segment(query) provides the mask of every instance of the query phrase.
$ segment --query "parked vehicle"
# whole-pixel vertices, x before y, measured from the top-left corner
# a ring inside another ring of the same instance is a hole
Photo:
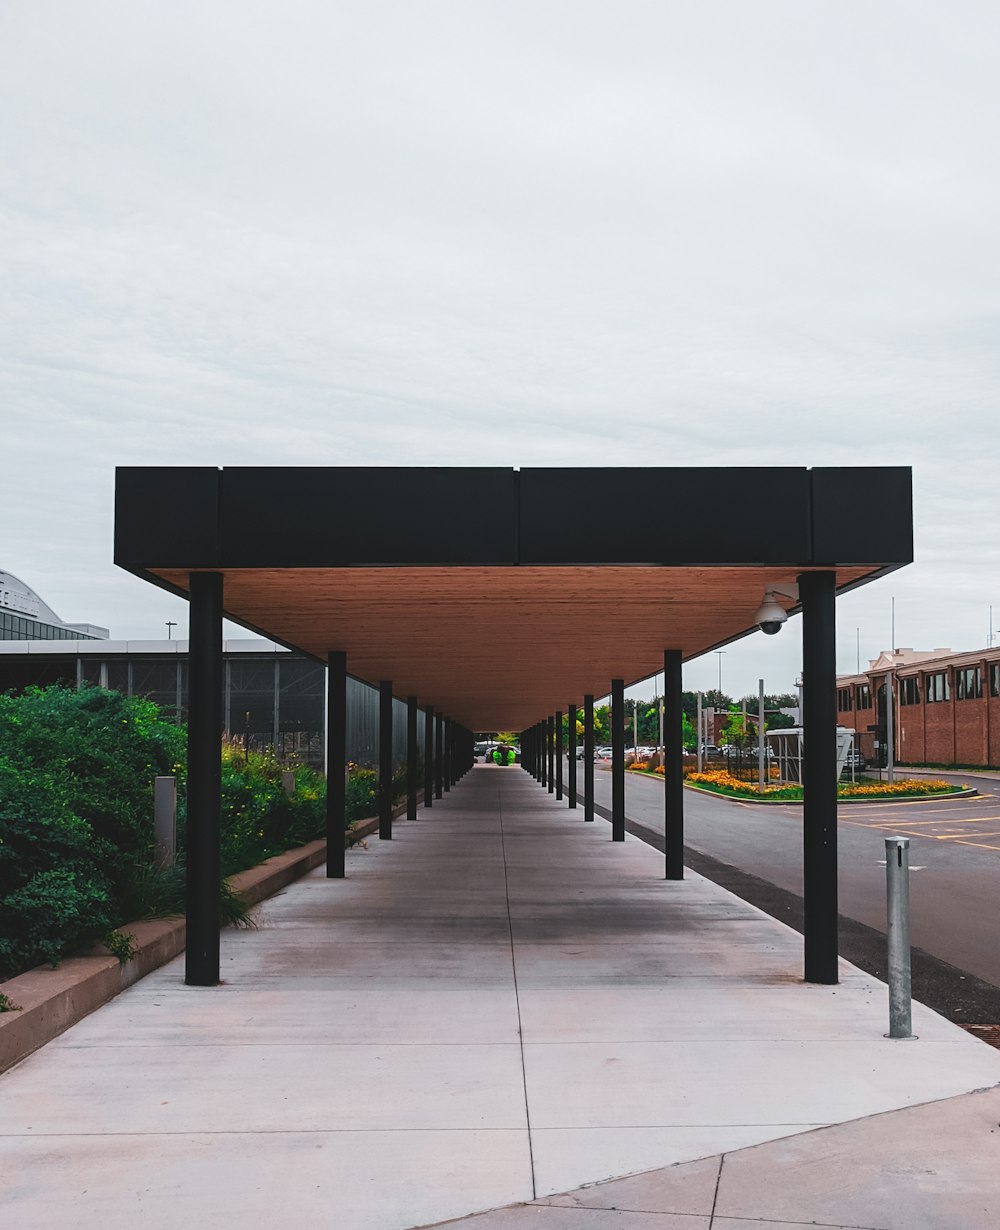
[[[845,762],[845,769],[864,770],[868,767],[867,762],[860,749],[852,747],[848,752]]]
[[[713,744],[707,744],[702,746],[702,755],[710,757],[716,757],[721,755],[721,751],[719,747]]]

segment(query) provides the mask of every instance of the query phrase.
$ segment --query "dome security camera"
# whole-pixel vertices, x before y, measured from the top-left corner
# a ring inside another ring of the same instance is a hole
[[[758,625],[766,635],[776,635],[788,618],[787,612],[777,600],[774,591],[766,591],[762,603],[756,614],[755,618]]]

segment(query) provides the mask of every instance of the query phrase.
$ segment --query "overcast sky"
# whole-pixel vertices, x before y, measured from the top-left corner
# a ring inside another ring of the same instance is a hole
[[[66,618],[108,624],[115,636],[163,636],[166,619],[186,621],[185,605],[111,565],[113,469],[116,464],[913,465],[917,563],[838,602],[840,670],[862,663],[890,644],[890,599],[895,596],[896,645],[984,647],[992,602],[1000,630],[998,327],[1000,323],[1000,5],[985,3],[625,0],[385,2],[4,0],[0,7],[0,303],[4,508],[0,561]],[[801,661],[798,620],[776,637],[751,636],[721,658],[724,690],[791,689]],[[719,657],[686,666],[686,687],[716,686]],[[600,491],[579,499],[580,532],[600,513]]]

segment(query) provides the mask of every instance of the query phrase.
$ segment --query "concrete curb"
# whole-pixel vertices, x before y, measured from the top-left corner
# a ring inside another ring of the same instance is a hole
[[[123,965],[101,945],[85,955],[64,958],[56,969],[42,965],[0,984],[0,990],[19,1010],[0,1013],[0,1074],[184,950],[186,929],[183,917],[128,922],[118,929],[134,936],[137,954]],[[234,891],[249,907],[257,904],[324,862],[327,842],[322,839],[272,857],[264,863],[229,878]],[[360,821],[349,831],[355,842],[378,830],[378,817]],[[393,820],[405,817],[406,803],[393,808]]]

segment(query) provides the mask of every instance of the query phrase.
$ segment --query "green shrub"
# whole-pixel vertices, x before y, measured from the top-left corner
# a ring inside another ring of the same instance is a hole
[[[275,854],[321,837],[325,832],[325,784],[322,775],[307,766],[294,766],[295,792],[288,796],[282,782],[283,766],[271,751],[246,753],[240,745],[228,743],[223,746],[221,832],[221,861],[224,875],[230,875],[256,865]]]
[[[114,930],[130,920],[183,913],[185,900],[186,730],[162,719],[155,703],[88,686],[78,690],[59,686],[0,696],[0,980],[103,939],[122,960],[131,943]],[[222,765],[222,869],[224,877],[257,864],[271,855],[322,836],[325,830],[325,784],[322,775],[305,765],[294,766],[296,792],[289,797],[282,785],[282,766],[271,753],[249,753],[227,744]],[[178,782],[177,862],[169,868],[154,865],[153,806],[154,777],[175,774]],[[219,896],[220,922],[247,923],[247,910],[222,879]],[[367,788],[362,781],[356,789],[358,805]],[[375,809],[366,804],[361,814],[370,815]]]
[[[0,901],[0,971],[4,977],[45,960],[55,965],[67,950],[83,946],[112,928],[112,904],[107,885],[96,872],[92,875],[69,868],[54,868],[35,875]]]

